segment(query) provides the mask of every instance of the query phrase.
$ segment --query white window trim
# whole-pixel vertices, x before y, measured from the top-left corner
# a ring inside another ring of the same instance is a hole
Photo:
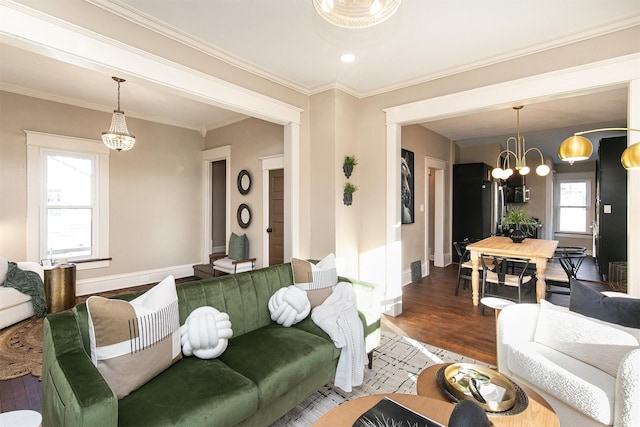
[[[96,244],[98,261],[78,263],[76,267],[80,270],[109,267],[110,263],[109,259],[109,160],[110,150],[99,141],[25,130],[27,151],[27,259],[40,261],[40,224],[43,207],[41,203],[44,191],[44,176],[42,176],[42,152],[50,149],[78,153],[93,154],[98,156],[98,195],[99,199],[98,222],[98,234]]]
[[[567,173],[557,173],[555,177],[556,185],[554,186],[555,190],[554,201],[555,210],[554,214],[555,231],[556,236],[562,235],[565,236],[591,236],[592,232],[590,228],[594,220],[594,207],[593,190],[594,178],[592,173],[586,172],[571,172]],[[575,182],[578,181],[585,181],[587,184],[587,201],[586,210],[587,214],[586,219],[586,232],[576,232],[562,231],[558,229],[560,223],[559,219],[560,203],[560,184],[564,182]]]

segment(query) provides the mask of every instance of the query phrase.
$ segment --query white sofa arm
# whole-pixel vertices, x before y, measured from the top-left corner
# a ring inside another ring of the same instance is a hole
[[[516,304],[505,307],[500,313],[498,317],[497,332],[497,351],[498,371],[508,376],[512,376],[507,363],[507,352],[506,345],[516,343],[533,341],[537,323],[540,308],[539,304]]]
[[[640,417],[640,369],[640,348],[631,351],[624,357],[619,367],[616,382],[616,389],[614,419],[614,425],[617,427],[627,427],[636,426]]]

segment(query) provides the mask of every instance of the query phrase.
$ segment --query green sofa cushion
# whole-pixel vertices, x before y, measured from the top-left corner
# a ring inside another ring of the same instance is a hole
[[[122,426],[172,426],[176,425],[193,426],[229,426],[237,424],[257,411],[258,407],[258,389],[254,383],[216,359],[204,360],[193,357],[185,357],[139,389],[133,392],[125,399],[119,401],[119,413],[118,424]]]
[[[318,367],[329,365],[337,366],[333,343],[316,335],[294,328],[286,328],[275,324],[251,332],[236,338],[232,338],[226,351],[221,355],[220,360],[239,373],[249,378],[259,387],[259,407],[263,408],[295,386],[314,374]]]

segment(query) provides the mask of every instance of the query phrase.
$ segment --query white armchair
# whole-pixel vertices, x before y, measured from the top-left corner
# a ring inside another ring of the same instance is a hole
[[[31,300],[31,296],[25,294],[11,287],[7,287],[3,286],[7,270],[7,259],[0,256],[0,329],[7,327],[30,317],[35,314]],[[44,282],[44,269],[38,262],[16,262],[19,268],[26,271],[33,271],[39,274],[39,275]]]
[[[618,427],[636,427],[640,416],[640,329],[629,328],[591,318],[548,303],[544,300],[539,304],[519,304],[506,307],[499,315],[497,343],[498,370],[515,381],[533,388],[549,402],[556,412],[563,426],[595,426],[612,425]]]

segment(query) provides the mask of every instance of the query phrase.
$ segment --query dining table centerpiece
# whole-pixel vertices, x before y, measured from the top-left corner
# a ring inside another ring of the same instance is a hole
[[[512,207],[505,215],[502,222],[503,232],[515,243],[521,243],[528,236],[535,234],[535,229],[537,226],[537,222],[523,207]]]

